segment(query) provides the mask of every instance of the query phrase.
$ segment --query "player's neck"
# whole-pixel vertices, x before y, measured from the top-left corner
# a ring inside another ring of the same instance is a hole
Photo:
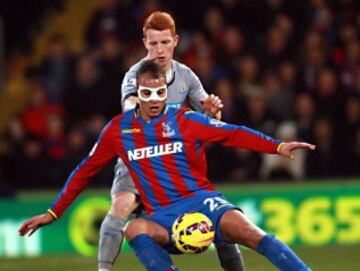
[[[171,73],[172,69],[172,61],[169,61],[171,62],[164,67],[166,73]]]
[[[141,105],[138,105],[136,109],[135,108],[136,115],[139,119],[140,118],[146,122],[149,122],[153,119],[157,117],[158,116],[152,116],[143,109],[142,110]]]
[[[171,62],[169,68],[170,69],[165,70],[166,72],[166,80],[168,84],[172,81],[173,77],[174,76],[172,67]]]
[[[146,114],[140,110],[138,110],[138,115],[139,117],[147,122],[150,122],[153,118],[150,116]]]
[[[165,72],[170,74],[172,71],[172,63],[173,59],[171,59],[169,63],[166,65],[161,67],[165,70]],[[153,59],[148,55],[144,58],[147,60]]]
[[[162,109],[159,114],[153,116],[149,114],[145,111],[141,109],[141,106],[137,106],[136,111],[136,116],[142,119],[147,122],[151,122],[154,119],[164,114],[166,114],[167,110],[167,108],[165,105]]]

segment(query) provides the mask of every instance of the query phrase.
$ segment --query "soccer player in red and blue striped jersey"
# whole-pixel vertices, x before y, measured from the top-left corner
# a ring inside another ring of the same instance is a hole
[[[236,207],[224,199],[221,193],[217,192],[206,176],[206,159],[203,146],[204,142],[220,142],[224,145],[244,148],[254,151],[280,155],[292,158],[292,151],[299,148],[314,149],[314,146],[306,143],[292,142],[285,143],[243,126],[231,125],[185,109],[166,109],[165,104],[167,96],[166,79],[161,67],[150,61],[145,61],[139,69],[137,77],[140,104],[138,108],[117,116],[107,124],[89,155],[71,174],[65,186],[53,203],[48,213],[34,217],[26,221],[19,230],[21,235],[33,232],[42,225],[47,225],[60,216],[86,186],[93,176],[115,156],[119,156],[126,164],[139,192],[148,215],[147,217],[133,220],[126,229],[126,235],[142,264],[150,271],[178,270],[171,262],[168,252],[177,252],[169,237],[173,221],[183,212],[192,211],[203,212],[211,219],[216,228],[215,243],[240,243],[253,249],[264,255],[281,270],[292,271],[306,271],[310,270],[296,255],[291,249],[273,236],[268,235],[248,220]]]

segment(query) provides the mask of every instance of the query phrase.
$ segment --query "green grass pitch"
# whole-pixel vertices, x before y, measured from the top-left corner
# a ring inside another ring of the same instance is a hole
[[[295,247],[295,251],[312,267],[313,271],[360,271],[360,245],[354,246],[342,246],[314,247],[310,248],[306,247]],[[83,257],[76,255],[64,255],[54,254],[46,257],[32,258],[16,258],[8,259],[0,258],[0,270],[13,271],[37,271],[41,270],[48,271],[88,271],[97,269],[96,257]],[[176,265],[183,271],[209,271],[222,270],[218,262],[216,255],[212,250],[201,255],[188,255],[174,256],[173,259]],[[247,249],[242,249],[247,271],[273,271],[278,269],[271,266],[265,258]],[[137,261],[133,253],[127,253],[119,256],[117,263],[113,269],[114,271],[118,270],[137,271],[144,270]]]

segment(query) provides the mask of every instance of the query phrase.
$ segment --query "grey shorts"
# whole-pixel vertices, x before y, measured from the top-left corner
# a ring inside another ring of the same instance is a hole
[[[119,158],[115,166],[114,170],[115,172],[113,182],[111,189],[111,195],[120,192],[131,192],[137,195],[139,195],[139,193],[135,186],[131,176],[127,168],[121,159]]]

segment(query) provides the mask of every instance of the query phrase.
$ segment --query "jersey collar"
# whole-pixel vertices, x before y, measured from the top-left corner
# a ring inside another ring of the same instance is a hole
[[[173,66],[174,66],[174,62],[172,59],[171,64],[171,69],[168,71],[166,73],[167,86],[170,87],[168,86],[172,85],[175,80],[175,70]]]
[[[154,118],[149,121],[146,121],[140,117],[139,112],[138,114],[139,109],[139,105],[137,104],[134,111],[134,115],[137,120],[143,124],[147,125],[149,124],[153,124],[157,122],[165,116],[168,112],[168,108],[166,105],[163,110],[160,114],[160,115]]]

